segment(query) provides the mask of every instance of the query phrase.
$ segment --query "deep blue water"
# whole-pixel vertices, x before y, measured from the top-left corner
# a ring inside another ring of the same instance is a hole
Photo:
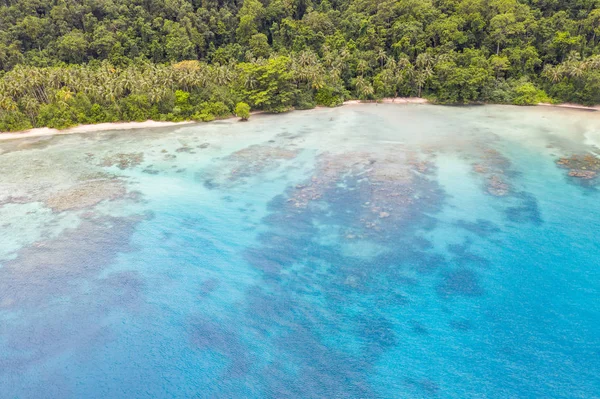
[[[600,398],[600,180],[569,177],[570,170],[556,163],[562,157],[589,155],[585,162],[571,162],[571,169],[595,170],[600,117],[590,113],[538,108],[364,105],[253,118],[248,124],[229,121],[178,128],[120,133],[113,132],[0,142],[0,318],[0,398]]]

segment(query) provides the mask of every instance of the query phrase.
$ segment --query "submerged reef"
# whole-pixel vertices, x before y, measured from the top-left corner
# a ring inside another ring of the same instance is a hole
[[[437,192],[435,186],[425,175],[435,169],[430,159],[421,159],[414,153],[408,152],[401,146],[383,154],[372,152],[348,152],[340,154],[325,153],[318,157],[317,166],[312,176],[308,181],[297,185],[289,192],[287,200],[288,206],[300,212],[311,208],[311,204],[321,201],[338,204],[333,212],[337,215],[344,212],[348,214],[344,219],[354,218],[347,223],[354,227],[346,230],[344,236],[348,239],[363,238],[368,231],[375,232],[399,228],[407,219],[416,214],[414,208],[433,204],[429,197]]]
[[[144,161],[144,152],[137,152],[135,153],[119,153],[111,155],[104,157],[100,165],[100,166],[107,167],[116,166],[122,170],[129,169],[139,165]]]
[[[275,169],[280,166],[282,162],[294,159],[298,156],[299,150],[266,145],[253,145],[237,151],[223,158],[218,162],[214,169],[209,170],[205,173],[197,175],[197,179],[203,181],[207,187],[232,187],[238,184],[243,184],[247,179],[260,173],[264,173]]]
[[[472,165],[474,172],[483,176],[485,180],[486,188],[487,192],[494,196],[501,197],[509,195],[511,191],[511,187],[506,181],[505,175],[506,171],[510,166],[510,161],[495,149],[484,147],[482,152],[480,155],[480,160]]]
[[[582,190],[573,185],[596,180],[567,176],[571,169],[560,170],[554,163],[559,156],[582,153],[590,148],[564,141],[548,151],[538,129],[520,137],[521,116],[512,127],[500,111],[488,121],[478,107],[450,108],[433,106],[395,107],[375,104],[281,115],[257,117],[251,124],[221,123],[129,135],[92,134],[57,137],[48,148],[0,154],[0,229],[4,232],[0,254],[0,385],[9,397],[151,396],[360,398],[489,396],[560,396],[551,384],[585,398],[597,392],[592,352],[595,344],[594,270],[598,190]],[[519,115],[530,110],[504,108]],[[558,286],[566,294],[549,296]],[[596,172],[582,163],[575,169]],[[507,140],[493,133],[507,130]],[[565,308],[571,318],[554,310]]]
[[[356,175],[363,171],[366,166],[376,162],[369,158],[369,153],[353,152],[346,153],[337,155],[325,154],[319,157],[316,169],[313,175],[309,181],[302,184],[297,185],[287,201],[292,206],[296,208],[306,208],[310,202],[321,198],[326,190],[331,189],[337,184],[339,179],[345,174]]]
[[[105,200],[112,201],[128,197],[127,181],[112,173],[108,173],[99,169],[97,165],[91,165],[87,162],[74,164],[71,168],[51,169],[52,160],[44,161],[33,160],[28,167],[11,173],[0,186],[0,204],[22,204],[39,202],[56,212],[89,208],[94,206]]]
[[[68,229],[55,238],[41,240],[20,250],[15,259],[4,262],[0,268],[0,312],[12,312],[16,314],[37,315],[41,308],[53,316],[48,318],[26,317],[3,319],[2,324],[4,350],[8,349],[12,356],[0,357],[0,370],[20,370],[64,353],[65,348],[89,347],[93,342],[104,346],[107,331],[99,321],[109,316],[113,312],[127,309],[134,311],[142,305],[140,298],[146,282],[137,271],[122,271],[108,272],[118,253],[131,251],[130,240],[136,226],[144,218],[140,216],[123,218],[105,217],[85,219],[76,228]]]
[[[568,170],[568,176],[584,180],[588,180],[595,179],[600,169],[600,159],[592,154],[588,153],[586,154],[575,154],[569,157],[564,157],[557,160],[556,164],[560,167]]]
[[[377,397],[370,383],[355,377],[371,370],[385,352],[401,344],[398,331],[402,323],[388,316],[383,310],[409,306],[406,290],[421,283],[414,274],[433,274],[447,267],[444,257],[431,252],[431,244],[423,237],[415,237],[416,229],[428,228],[434,222],[430,215],[441,209],[445,197],[435,178],[434,154],[419,154],[399,145],[387,147],[384,151],[325,152],[316,157],[315,167],[310,176],[273,200],[269,206],[270,214],[263,219],[269,230],[259,235],[259,245],[244,250],[244,258],[263,275],[262,281],[248,290],[247,312],[248,326],[260,334],[281,325],[290,326],[281,337],[271,343],[273,353],[284,354],[296,366],[295,379],[284,384],[289,392],[312,397]],[[461,289],[460,281],[439,292],[440,297],[451,295],[469,296],[479,292],[473,282],[463,278],[470,288]],[[270,371],[261,375],[270,390],[279,389],[282,381]],[[337,350],[323,343],[335,335],[338,346]],[[326,386],[313,383],[323,379],[324,374],[329,379]],[[305,353],[311,353],[311,362],[306,361]],[[245,370],[252,379],[254,370]],[[319,301],[319,307],[312,306],[315,300]]]
[[[65,190],[60,191],[49,196],[45,201],[46,205],[55,211],[62,211],[85,208],[93,206],[105,200],[113,200],[122,198],[126,195],[127,191],[124,183],[118,180],[99,179],[85,182],[77,184]]]

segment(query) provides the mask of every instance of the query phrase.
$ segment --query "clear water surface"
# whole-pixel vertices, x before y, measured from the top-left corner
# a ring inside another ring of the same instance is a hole
[[[595,173],[600,140],[600,115],[581,111],[500,106],[469,107],[375,104],[252,117],[250,122],[225,121],[174,128],[22,139],[0,144],[0,398],[600,398],[600,198]]]

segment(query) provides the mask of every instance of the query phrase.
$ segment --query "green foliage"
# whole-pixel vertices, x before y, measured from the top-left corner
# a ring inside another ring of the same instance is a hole
[[[47,126],[51,128],[62,129],[74,126],[78,123],[77,115],[69,105],[65,103],[54,103],[50,104],[45,104],[41,106],[38,116],[37,125],[42,126]]]
[[[300,110],[312,109],[316,107],[316,103],[314,94],[312,90],[297,90],[296,93],[294,100],[293,98],[294,104],[294,108]]]
[[[86,58],[86,52],[88,48],[88,43],[82,31],[74,30],[59,38],[56,43],[57,55],[63,61],[71,63],[82,63]]]
[[[17,131],[31,129],[32,125],[27,117],[21,111],[17,110],[11,111],[0,111],[0,132],[3,131],[7,132],[12,131]]]
[[[0,129],[12,130],[36,126],[66,127],[78,123],[95,123],[119,120],[211,120],[229,115],[235,104],[243,101],[258,109],[273,112],[341,104],[348,97],[370,100],[394,96],[428,97],[445,104],[490,102],[528,104],[543,100],[600,104],[600,3],[596,0],[398,0],[383,2],[374,0],[298,1],[276,0],[228,0],[212,1],[184,0],[43,2],[28,0],[11,0],[0,3]]]
[[[174,106],[172,112],[176,115],[183,119],[187,118],[193,113],[193,108],[190,102],[190,93],[182,90],[176,90],[174,94],[175,94]]]
[[[563,101],[579,103],[591,105],[600,103],[600,56],[593,56],[583,60],[579,60],[574,55],[565,62],[556,66],[548,66],[544,69],[543,76],[546,82],[546,90],[552,97],[557,98]]]
[[[337,106],[342,105],[343,101],[343,97],[335,92],[332,88],[328,87],[323,87],[317,91],[315,96],[315,100],[318,105],[329,107],[333,107]]]
[[[106,111],[100,104],[95,103],[90,106],[88,115],[89,123],[116,122],[118,119],[111,114],[112,113]]]
[[[359,76],[353,79],[354,91],[355,95],[360,99],[365,100],[369,100],[374,98],[375,91],[372,85],[369,81],[362,76]]]
[[[144,121],[150,118],[151,114],[150,110],[151,106],[148,95],[132,94],[119,101],[120,116],[121,120],[134,121]]]
[[[466,50],[462,53],[450,53],[437,63],[434,84],[437,90],[435,94],[437,99],[440,103],[462,103],[481,102],[486,100],[484,88],[488,87],[493,81],[494,72],[488,60],[481,51],[475,50]]]
[[[247,103],[241,102],[239,102],[236,106],[234,111],[235,115],[239,117],[244,121],[248,120],[250,116],[250,107]]]
[[[208,122],[214,120],[218,118],[223,118],[227,117],[231,115],[231,110],[222,102],[205,102],[201,104],[200,109],[191,118],[198,121]]]
[[[257,33],[252,36],[249,41],[249,46],[252,53],[255,57],[260,57],[267,58],[270,53],[270,47],[268,43],[268,39],[266,35],[262,33]]]
[[[291,64],[290,58],[286,56],[281,56],[254,63],[245,63],[239,64],[240,73],[239,84],[239,88],[244,96],[253,107],[271,112],[283,112],[292,108],[293,104],[293,100],[297,90],[294,86],[293,81],[293,76],[290,70]]]
[[[485,95],[486,101],[493,103],[500,104],[511,104],[515,96],[514,89],[514,82],[501,79],[496,79],[485,91]]]
[[[516,96],[514,98],[512,102],[517,105],[533,105],[544,102],[549,102],[550,100],[547,95],[543,90],[537,88],[530,82],[524,82],[516,87],[514,90]]]
[[[193,57],[195,50],[194,44],[188,35],[187,31],[177,22],[165,21],[163,29],[166,34],[164,49],[167,60],[174,61],[188,59]]]

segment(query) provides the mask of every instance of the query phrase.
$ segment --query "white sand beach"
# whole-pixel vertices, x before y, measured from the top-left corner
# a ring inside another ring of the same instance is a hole
[[[116,130],[129,130],[143,128],[168,127],[172,126],[196,123],[193,121],[173,122],[155,121],[149,120],[142,122],[123,122],[107,123],[80,125],[67,129],[61,130],[45,127],[39,128],[35,128],[19,132],[0,132],[0,140],[9,140],[13,139],[37,137],[57,135],[61,135]]]
[[[18,132],[0,132],[0,141],[16,139],[58,135],[62,135],[117,130],[128,130],[144,128],[150,128],[167,127],[197,123],[199,123],[194,121],[172,122],[147,120],[143,122],[119,122],[81,125],[62,130],[45,127],[39,128],[35,128]],[[350,100],[344,102],[343,106],[369,103],[402,104],[425,104],[429,103],[428,99],[415,97],[398,97],[394,98],[385,98],[376,101]],[[565,103],[561,104],[539,103],[538,106],[542,106],[585,110],[596,111],[600,111],[600,105],[596,106],[586,106],[578,104]],[[251,115],[263,114],[263,111],[253,111]],[[234,115],[230,118],[237,118]]]

